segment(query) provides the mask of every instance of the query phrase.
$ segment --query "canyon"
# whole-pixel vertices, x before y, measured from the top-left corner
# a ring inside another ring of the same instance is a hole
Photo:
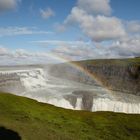
[[[48,103],[59,107],[76,110],[86,110],[94,112],[97,111],[108,111],[130,113],[134,113],[140,114],[140,98],[139,81],[140,83],[139,76],[139,65],[137,64],[132,66],[128,65],[123,65],[109,64],[103,65],[98,63],[93,65],[94,61],[90,62],[85,62],[81,61],[83,62],[75,62],[76,64],[79,63],[77,67],[73,64],[66,63],[60,64],[48,65],[20,66],[4,67],[0,69],[0,91],[7,92],[21,96],[27,97],[44,103]],[[79,69],[79,65],[82,67],[82,69]],[[127,72],[129,68],[131,72]],[[93,74],[94,72],[94,76],[90,76]]]

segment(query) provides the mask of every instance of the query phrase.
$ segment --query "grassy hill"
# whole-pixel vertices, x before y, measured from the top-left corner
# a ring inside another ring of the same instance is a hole
[[[140,136],[140,115],[129,115],[117,113],[107,112],[97,112],[95,113],[83,111],[73,111],[55,107],[51,105],[40,103],[36,101],[26,98],[8,94],[4,93],[0,93],[0,127],[4,127],[8,129],[12,130],[16,132],[21,136],[22,140],[139,140]]]
[[[77,63],[81,65],[82,64],[86,64],[86,65],[90,64],[95,66],[98,65],[106,65],[104,64],[109,65],[124,66],[129,65],[133,65],[140,66],[140,57],[136,58],[132,58],[122,59],[103,59],[89,60],[78,61],[76,62],[76,61],[72,63],[76,63]]]

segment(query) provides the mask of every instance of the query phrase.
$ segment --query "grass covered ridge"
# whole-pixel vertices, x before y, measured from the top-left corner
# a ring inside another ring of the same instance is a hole
[[[10,129],[19,133],[23,140],[139,140],[140,136],[140,115],[130,115],[118,113],[106,112],[95,112],[95,113],[83,111],[76,111],[68,110],[52,106],[52,105],[45,104],[26,98],[4,93],[0,93],[0,127],[4,127]]]
[[[94,66],[99,65],[97,66],[104,65],[111,65],[120,66],[124,66],[133,65],[140,66],[140,57],[136,58],[132,58],[122,59],[102,59],[90,60],[76,61],[72,63],[76,63],[80,65],[86,64],[84,65],[93,65]]]

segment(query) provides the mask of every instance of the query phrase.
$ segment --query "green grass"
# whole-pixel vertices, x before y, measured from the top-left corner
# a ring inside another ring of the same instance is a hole
[[[83,111],[73,111],[55,107],[51,105],[40,103],[30,99],[9,94],[4,93],[0,93],[0,127],[3,126],[8,129],[14,130],[19,133],[23,140],[140,140],[140,115],[130,115],[118,113],[106,112],[97,112],[95,113]]]
[[[88,65],[86,64],[95,65],[117,65],[121,66],[130,65],[139,65],[140,67],[140,58],[130,58],[128,59],[104,59],[90,60],[86,60],[74,62],[75,63],[81,64],[85,64]]]

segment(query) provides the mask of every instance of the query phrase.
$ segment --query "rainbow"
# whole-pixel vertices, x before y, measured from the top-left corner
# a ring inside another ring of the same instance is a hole
[[[99,85],[104,88],[107,93],[112,94],[113,94],[113,91],[109,89],[110,88],[106,86],[96,75],[97,74],[91,73],[86,69],[79,64],[74,61],[69,60],[71,59],[66,58],[63,56],[64,57],[54,54],[53,53],[53,58],[57,59],[58,60],[62,63],[64,63],[71,66],[72,67],[80,71],[81,72],[82,72],[86,75],[91,78]]]

